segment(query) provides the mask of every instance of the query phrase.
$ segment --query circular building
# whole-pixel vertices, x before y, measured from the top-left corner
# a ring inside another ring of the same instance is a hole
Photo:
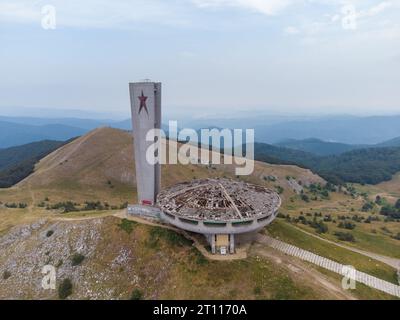
[[[157,204],[161,210],[161,218],[168,223],[185,230],[205,235],[210,244],[213,253],[218,252],[222,254],[234,253],[235,245],[249,240],[261,229],[273,221],[281,204],[281,200],[278,194],[265,187],[243,182],[226,179],[207,179],[203,180],[196,180],[176,185],[159,193],[157,197]]]

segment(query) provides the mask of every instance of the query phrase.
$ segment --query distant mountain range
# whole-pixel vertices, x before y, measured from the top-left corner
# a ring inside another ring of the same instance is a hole
[[[365,117],[345,116],[304,118],[284,117],[271,119],[267,116],[258,118],[247,118],[245,116],[241,119],[228,118],[224,120],[211,118],[202,120],[190,119],[178,123],[178,127],[185,127],[185,121],[195,130],[206,127],[239,128],[255,128],[255,140],[258,142],[293,148],[314,153],[320,155],[336,154],[365,147],[365,145],[387,146],[400,145],[400,116],[381,116]],[[106,126],[126,130],[131,130],[131,119],[121,121],[102,119],[60,118],[10,117],[0,116],[0,148],[5,148],[11,146],[47,139],[56,140],[65,140],[72,137],[83,134],[95,128]],[[293,141],[293,139],[300,140],[301,142]]]
[[[66,125],[54,124],[50,124],[38,126],[0,121],[0,148],[5,148],[13,146],[20,145],[36,141],[47,140],[59,140],[63,141],[84,134],[86,130],[79,128]]]
[[[288,139],[274,145],[278,146],[298,150],[307,152],[312,153],[319,156],[323,156],[339,154],[350,151],[356,149],[365,147],[362,145],[353,145],[341,143],[329,142],[314,138],[307,139],[301,140],[292,139]]]
[[[287,148],[312,153],[319,156],[338,155],[350,151],[360,149],[376,148],[387,147],[400,147],[400,137],[398,137],[381,143],[369,145],[355,145],[333,142],[329,142],[314,138],[304,139],[305,140],[288,139],[273,145]]]
[[[400,116],[384,116],[362,117],[351,117],[344,116],[340,117],[328,117],[310,120],[292,121],[260,126],[260,125],[255,126],[256,142],[273,143],[277,143],[289,139],[296,139],[300,140],[312,138],[317,138],[326,141],[357,145],[372,144],[380,143],[400,136]],[[245,118],[242,122],[245,123]]]
[[[0,117],[0,149],[29,143],[37,141],[48,140],[56,140],[63,141],[75,137],[80,136],[95,128],[105,126],[113,126],[113,127],[126,130],[131,129],[131,124],[130,120],[121,121],[84,119],[72,118],[56,118],[52,119],[42,118],[16,117]]]

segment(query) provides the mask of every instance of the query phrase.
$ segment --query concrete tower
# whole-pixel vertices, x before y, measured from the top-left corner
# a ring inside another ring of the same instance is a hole
[[[129,83],[134,143],[135,162],[136,170],[136,176],[138,199],[139,204],[144,205],[154,205],[156,201],[156,197],[160,190],[161,184],[161,177],[160,164],[153,164],[146,157],[147,150],[156,141],[146,141],[146,136],[150,129],[161,129],[161,83],[147,82]]]

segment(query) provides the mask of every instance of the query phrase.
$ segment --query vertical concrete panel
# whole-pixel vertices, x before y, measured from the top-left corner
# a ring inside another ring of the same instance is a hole
[[[234,234],[230,234],[230,240],[229,238],[230,246],[230,253],[233,254],[235,253],[235,236]]]
[[[154,144],[154,141],[146,141],[146,136],[151,129],[160,129],[161,125],[161,84],[150,82],[129,83],[131,105],[132,123],[133,129],[136,175],[139,204],[151,205],[155,203],[157,194],[160,189],[160,163],[156,164],[150,163],[146,157],[146,153],[149,147]],[[156,158],[152,155],[153,160]]]

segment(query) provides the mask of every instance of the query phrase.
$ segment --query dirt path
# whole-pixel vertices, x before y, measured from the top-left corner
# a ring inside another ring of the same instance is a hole
[[[253,244],[251,251],[251,255],[258,255],[270,259],[287,270],[295,278],[300,281],[311,282],[315,287],[323,289],[331,293],[336,299],[357,300],[350,292],[344,290],[338,285],[334,283],[321,273],[298,259],[293,258],[282,253],[274,249],[268,247],[263,244]]]
[[[70,158],[72,154],[74,154],[80,148],[82,144],[88,140],[94,135],[95,135],[98,129],[96,129],[77,139],[79,142],[72,141],[71,143],[75,142],[72,148],[69,143],[56,150],[40,160],[35,166],[35,169],[33,173],[15,185],[17,187],[22,186],[30,178],[39,174],[42,174],[56,167],[61,163]],[[45,168],[41,168],[40,165],[43,162],[52,157],[57,157],[57,155],[65,151],[66,152],[59,161],[53,161],[52,165]]]
[[[31,197],[31,201],[32,201],[30,205],[29,203],[28,209],[30,214],[32,214],[36,200],[34,191],[32,190],[31,185],[32,184],[28,183],[28,191]]]
[[[376,260],[386,264],[396,269],[396,270],[400,270],[400,259],[398,259],[381,255],[370,252],[355,248],[339,243],[329,240],[313,234],[298,227],[294,226],[296,229],[308,235],[320,240],[334,245],[348,250],[368,257]]]

